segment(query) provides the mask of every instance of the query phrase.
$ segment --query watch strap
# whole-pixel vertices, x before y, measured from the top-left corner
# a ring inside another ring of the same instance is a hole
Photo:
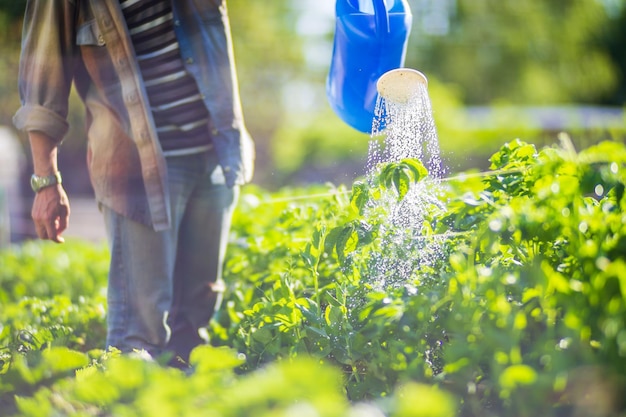
[[[53,174],[48,176],[38,176],[34,174],[31,177],[31,187],[34,192],[38,192],[42,189],[51,186],[62,183],[62,179],[60,171],[58,171]]]

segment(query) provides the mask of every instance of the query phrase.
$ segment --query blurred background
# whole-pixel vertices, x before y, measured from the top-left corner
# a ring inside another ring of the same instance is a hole
[[[449,173],[489,167],[488,157],[504,143],[517,138],[542,146],[557,142],[557,133],[567,131],[579,149],[602,140],[624,140],[626,136],[626,0],[409,0],[414,19],[405,65],[419,70],[429,78],[429,89],[444,162]],[[269,189],[323,182],[348,185],[364,174],[369,136],[347,126],[331,110],[325,95],[325,82],[331,57],[334,28],[334,0],[228,0],[243,105],[247,124],[257,144],[257,168],[254,183]],[[0,96],[0,196],[0,242],[31,237],[29,213],[32,196],[28,184],[31,168],[25,137],[12,129],[11,119],[19,104],[16,83],[22,16],[26,0],[0,0]],[[76,95],[72,96],[71,129],[59,153],[59,163],[72,204],[73,230],[89,231],[90,219],[80,226],[81,213],[92,213],[94,208],[85,162],[85,145],[82,108]]]

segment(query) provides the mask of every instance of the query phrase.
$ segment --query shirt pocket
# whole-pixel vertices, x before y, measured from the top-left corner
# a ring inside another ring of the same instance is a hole
[[[113,91],[119,87],[119,80],[114,67],[107,45],[95,19],[90,19],[78,27],[76,35],[76,43],[79,48],[83,66],[86,70],[92,82],[93,82],[104,91],[108,92]]]
[[[76,38],[76,44],[79,46],[105,46],[104,38],[99,28],[95,19],[85,23],[78,27]]]

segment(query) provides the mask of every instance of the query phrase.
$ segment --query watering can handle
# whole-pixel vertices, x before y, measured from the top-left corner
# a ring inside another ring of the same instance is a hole
[[[385,34],[390,32],[389,24],[389,18],[387,8],[384,0],[373,0],[374,11],[376,18],[376,26],[377,24],[376,32],[379,34]]]

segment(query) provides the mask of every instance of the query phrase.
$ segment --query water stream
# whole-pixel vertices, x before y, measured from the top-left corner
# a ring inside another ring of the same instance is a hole
[[[442,258],[443,237],[434,235],[426,216],[434,210],[444,210],[443,204],[438,197],[441,190],[441,179],[445,171],[441,158],[438,138],[426,85],[421,85],[414,96],[405,103],[395,103],[379,96],[375,112],[367,162],[367,177],[370,182],[377,176],[377,168],[382,164],[400,161],[407,158],[419,159],[429,171],[428,181],[422,181],[412,185],[405,197],[399,201],[393,190],[377,199],[370,200],[366,213],[365,218],[378,228],[378,251],[372,251],[372,256],[368,263],[367,281],[374,289],[383,290],[410,285],[415,279],[419,270],[421,279],[429,275],[424,272],[433,268],[436,261]]]

